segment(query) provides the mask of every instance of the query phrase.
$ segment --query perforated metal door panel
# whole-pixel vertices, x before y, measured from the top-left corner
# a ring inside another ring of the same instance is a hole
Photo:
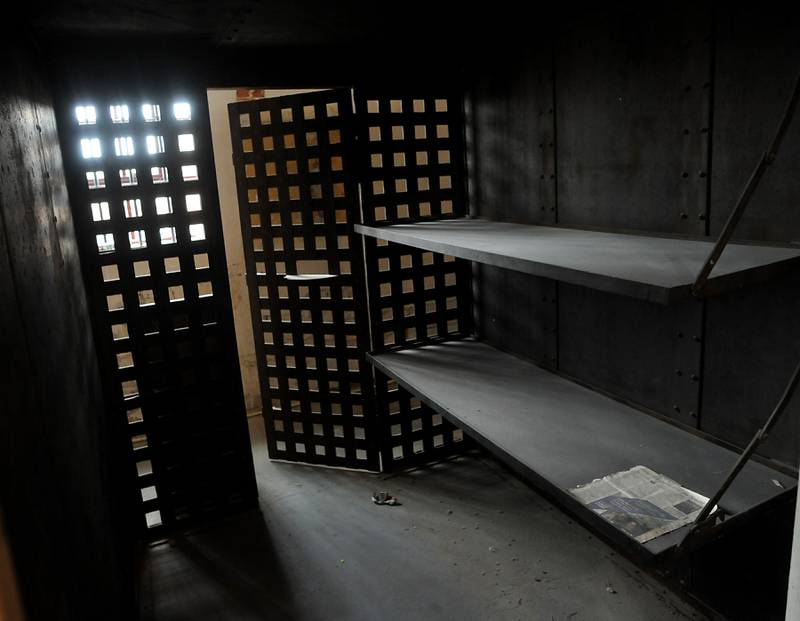
[[[352,173],[355,133],[351,93],[345,88],[234,103],[229,106],[231,131],[253,323],[270,458],[371,470],[380,469],[375,435],[372,371],[364,356],[370,346],[361,236],[352,229],[359,220],[358,186]]]
[[[459,94],[450,92],[403,93],[357,89],[355,95],[359,134],[359,150],[363,221],[367,226],[462,217],[467,213],[464,139],[463,100]],[[367,237],[365,248],[373,344],[375,352],[461,337],[472,334],[471,287],[471,268],[469,262],[439,254]],[[470,446],[464,434],[381,372],[376,370],[376,391],[382,460],[385,469],[413,466],[446,456]]]
[[[120,439],[115,449],[128,455],[131,486],[142,527],[155,536],[165,528],[186,525],[254,504],[257,494],[234,334],[205,95],[201,89],[173,94],[164,89],[131,89],[127,92],[89,92],[62,106],[60,124],[71,199],[111,424]]]

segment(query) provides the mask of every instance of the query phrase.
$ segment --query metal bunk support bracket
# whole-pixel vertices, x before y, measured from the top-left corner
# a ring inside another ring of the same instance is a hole
[[[701,298],[711,272],[722,254],[768,166],[774,162],[778,150],[791,122],[800,99],[800,76],[798,76],[778,127],[768,150],[763,154],[747,182],[736,204],[699,273],[692,287],[692,294]],[[784,392],[764,426],[757,431],[717,491],[709,500],[700,512],[679,546],[684,547],[688,540],[699,530],[714,525],[712,511],[760,444],[765,439],[782,414],[792,397],[800,380],[800,363],[798,363],[788,383]]]
[[[764,426],[757,431],[730,471],[728,475],[715,494],[711,497],[697,516],[694,522],[679,546],[682,547],[693,534],[698,529],[713,525],[713,521],[709,519],[713,510],[758,447],[768,436],[771,430],[778,421],[790,402],[800,380],[800,361],[796,367],[782,395]]]
[[[738,199],[708,257],[702,267],[692,287],[692,292],[697,298],[702,296],[711,272],[719,260],[745,210],[768,166],[772,164],[793,117],[800,97],[800,75],[798,77],[781,120],[768,150],[761,157]]]

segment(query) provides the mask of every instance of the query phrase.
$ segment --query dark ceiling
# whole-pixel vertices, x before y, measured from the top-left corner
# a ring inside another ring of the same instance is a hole
[[[33,2],[30,7],[33,25],[41,34],[63,38],[95,38],[182,37],[202,40],[217,45],[285,46],[346,44],[368,42],[402,42],[412,48],[419,43],[419,37],[437,38],[447,42],[465,34],[468,22],[475,23],[464,3],[454,9],[446,3],[412,1],[400,2],[345,0],[116,0],[62,0],[47,2]]]

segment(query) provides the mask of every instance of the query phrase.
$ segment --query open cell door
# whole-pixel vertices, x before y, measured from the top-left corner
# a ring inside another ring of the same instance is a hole
[[[395,382],[370,367],[366,353],[472,334],[469,262],[367,238],[367,247],[353,226],[431,220],[466,215],[463,106],[460,94],[398,96],[337,89],[234,103],[228,106],[257,358],[270,458],[373,470],[415,466],[471,447],[461,432]]]
[[[392,90],[356,89],[355,97],[358,127],[362,223],[372,226],[461,218],[467,215],[464,105],[462,94],[447,87],[426,88],[412,85]],[[461,338],[473,334],[470,262],[366,236],[364,240],[373,348],[375,353]],[[399,383],[376,368],[375,385],[380,452],[384,470],[416,467],[475,446],[466,435]]]
[[[370,348],[362,240],[352,227],[360,221],[358,189],[354,174],[355,126],[351,90],[339,89],[231,103],[229,109],[234,164],[244,243],[247,277],[269,454],[272,459],[372,470],[379,470],[378,450],[375,442],[372,371],[364,356]]]

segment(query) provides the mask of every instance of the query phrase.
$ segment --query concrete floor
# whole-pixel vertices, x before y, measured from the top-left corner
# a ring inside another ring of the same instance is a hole
[[[697,619],[705,618],[667,591],[488,458],[475,454],[424,469],[392,476],[378,475],[269,462],[260,417],[250,420],[262,512],[237,516],[192,534],[148,549],[143,580],[142,599],[145,621],[223,621],[279,620],[283,621],[564,620],[575,621]],[[369,497],[378,488],[397,496],[401,506],[374,506]]]

